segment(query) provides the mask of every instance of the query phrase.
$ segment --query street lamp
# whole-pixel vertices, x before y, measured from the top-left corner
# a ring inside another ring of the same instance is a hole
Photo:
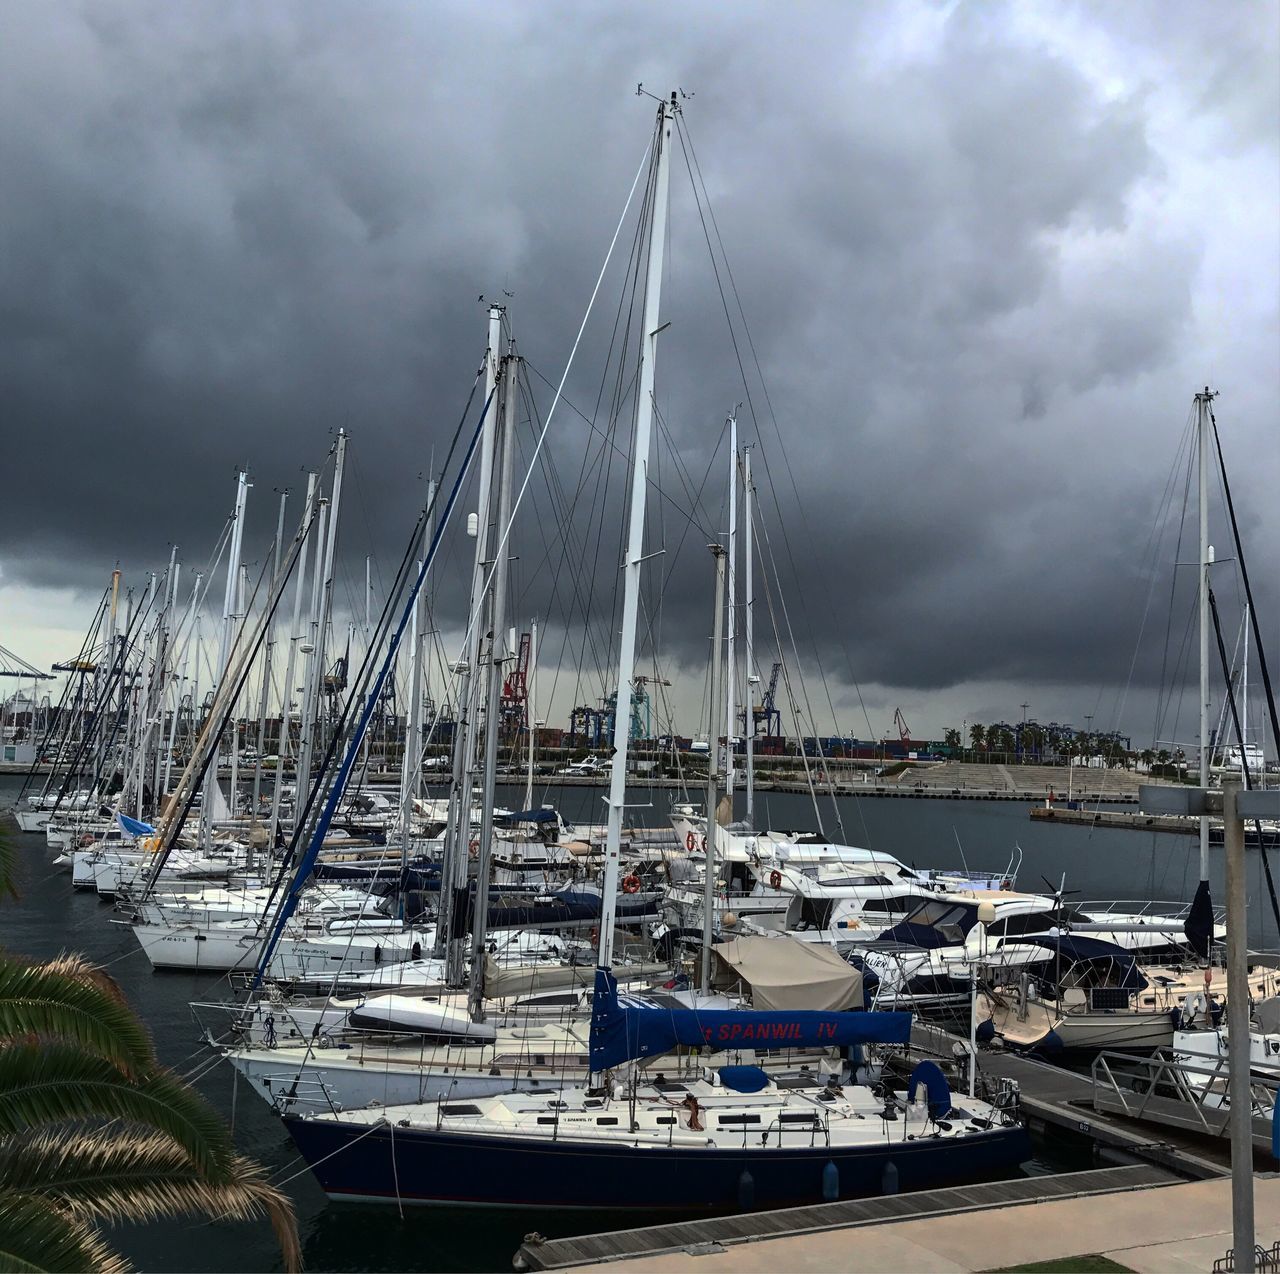
[[[1232,1205],[1234,1268],[1242,1274],[1254,1274],[1253,1128],[1252,1121],[1246,897],[1245,819],[1280,819],[1280,789],[1242,791],[1238,775],[1223,774],[1221,791],[1197,787],[1142,784],[1139,789],[1139,804],[1143,813],[1197,816],[1220,814],[1223,818],[1226,879],[1228,1063],[1229,1113],[1232,1171]]]

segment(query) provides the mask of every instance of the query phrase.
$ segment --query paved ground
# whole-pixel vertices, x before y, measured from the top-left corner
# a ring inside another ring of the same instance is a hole
[[[1139,1274],[1206,1274],[1231,1246],[1230,1180],[1220,1179],[1136,1191],[759,1241],[697,1256],[668,1254],[626,1261],[627,1274],[667,1273],[676,1270],[707,1274],[772,1274],[776,1271],[909,1271],[924,1274],[963,1274],[1087,1254],[1102,1254]],[[1256,1242],[1265,1248],[1280,1240],[1280,1175],[1255,1178]],[[622,1261],[583,1268],[599,1271],[616,1270]]]

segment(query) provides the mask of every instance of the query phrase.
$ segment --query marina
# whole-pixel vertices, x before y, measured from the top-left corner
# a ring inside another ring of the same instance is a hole
[[[294,7],[271,15],[30,12],[7,59],[17,220],[6,401],[16,419],[0,581],[0,1271],[421,1271],[894,1269],[979,1274],[1280,1271],[1280,709],[1273,680],[1276,549],[1269,338],[1278,334],[1255,169],[1279,145],[1262,85],[1280,39],[1252,13],[1223,18],[1222,49],[1186,13],[1181,46],[1148,16],[944,7],[755,12],[733,25],[711,10]]]

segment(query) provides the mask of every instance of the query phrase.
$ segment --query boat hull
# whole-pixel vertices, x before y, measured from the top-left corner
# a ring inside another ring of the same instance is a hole
[[[753,1147],[708,1149],[521,1139],[284,1116],[288,1130],[325,1192],[333,1198],[460,1206],[651,1212],[709,1213],[741,1210],[747,1192],[751,1210],[807,1205],[830,1200],[828,1163],[836,1165],[835,1198],[880,1196],[892,1163],[899,1190],[914,1190],[1006,1176],[1032,1155],[1026,1130],[1016,1125],[965,1138],[930,1138],[852,1147],[825,1146],[763,1151]]]

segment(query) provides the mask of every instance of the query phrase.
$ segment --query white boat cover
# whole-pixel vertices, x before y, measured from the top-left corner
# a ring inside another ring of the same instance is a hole
[[[713,980],[717,986],[726,987],[742,981],[750,987],[753,1007],[763,1010],[802,1010],[835,1011],[863,1007],[862,975],[838,955],[834,949],[823,944],[804,943],[791,938],[745,935],[712,946],[716,967]]]

